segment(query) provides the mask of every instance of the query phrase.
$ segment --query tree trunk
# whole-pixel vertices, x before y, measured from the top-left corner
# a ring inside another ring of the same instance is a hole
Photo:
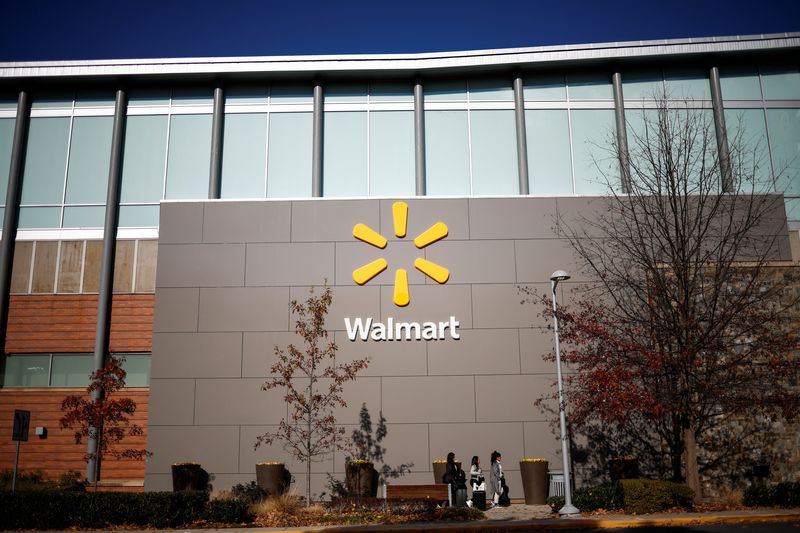
[[[701,490],[697,460],[697,449],[693,425],[692,424],[687,428],[685,428],[683,434],[685,455],[686,481],[687,485],[694,491],[695,501],[699,502],[701,499]]]

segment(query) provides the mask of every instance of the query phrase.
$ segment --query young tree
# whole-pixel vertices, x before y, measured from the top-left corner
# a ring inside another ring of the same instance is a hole
[[[388,433],[385,416],[379,411],[379,422],[374,435],[370,413],[364,402],[359,414],[359,428],[353,430],[351,437],[354,450],[354,459],[367,460],[376,465],[380,463],[381,467],[378,472],[384,479],[391,478],[397,478],[410,472],[410,469],[414,466],[413,462],[401,464],[395,468],[384,462],[384,457],[387,450],[381,443]]]
[[[765,188],[760,146],[747,143],[742,130],[729,137],[729,153],[720,157],[710,113],[687,106],[676,110],[663,96],[629,131],[630,153],[612,142],[611,155],[622,163],[626,193],[620,193],[619,178],[605,176],[609,195],[595,202],[593,212],[558,224],[571,245],[588,281],[559,312],[564,361],[577,372],[567,377],[568,412],[573,429],[615,436],[657,457],[665,455],[672,478],[685,480],[700,495],[699,474],[730,467],[754,446],[764,445],[763,430],[775,417],[794,418],[800,401],[797,388],[790,386],[800,367],[798,335],[798,297],[788,290],[785,276],[798,278],[797,268],[780,270],[769,263],[780,256],[780,239],[785,239],[782,196],[763,192],[771,189],[771,179]]]
[[[289,405],[290,417],[282,419],[276,430],[259,436],[255,445],[256,450],[261,444],[271,444],[276,440],[281,441],[285,450],[299,461],[306,463],[306,504],[311,505],[311,463],[336,449],[344,449],[344,428],[336,426],[334,410],[347,405],[342,396],[344,382],[355,380],[358,372],[366,368],[369,359],[360,359],[347,363],[335,363],[337,347],[334,342],[328,342],[328,332],[323,325],[333,298],[331,289],[326,286],[320,295],[316,296],[312,287],[308,298],[303,304],[293,300],[290,304],[291,312],[297,316],[295,331],[303,339],[304,345],[301,349],[292,344],[283,349],[275,346],[275,354],[279,360],[269,370],[278,377],[270,378],[262,385],[262,390],[281,388],[285,389],[284,401]]]
[[[111,398],[125,386],[126,371],[121,366],[125,359],[121,356],[112,356],[104,367],[92,373],[86,395],[70,395],[62,401],[61,410],[64,414],[59,422],[61,429],[73,429],[76,444],[80,444],[84,438],[97,437],[97,452],[84,454],[85,461],[95,460],[98,466],[95,478],[95,491],[97,487],[102,460],[107,454],[119,459],[142,460],[151,454],[144,448],[121,448],[117,446],[127,437],[144,435],[142,428],[130,421],[137,408],[135,401],[130,398]],[[94,393],[99,393],[96,401],[91,400]]]

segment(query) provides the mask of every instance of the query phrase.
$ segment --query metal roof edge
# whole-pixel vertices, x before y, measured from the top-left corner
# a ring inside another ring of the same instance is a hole
[[[422,71],[447,68],[533,64],[555,61],[573,61],[666,55],[722,53],[800,48],[800,31],[787,33],[740,36],[673,39],[564,45],[466,51],[405,54],[377,54],[227,57],[139,59],[67,61],[0,62],[0,78],[21,78],[54,76],[97,77],[125,75],[181,75],[219,73],[277,73],[366,71],[379,70],[391,71],[412,70]]]

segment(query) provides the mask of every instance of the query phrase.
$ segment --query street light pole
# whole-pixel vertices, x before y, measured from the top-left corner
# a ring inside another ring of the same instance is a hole
[[[566,272],[562,270],[558,270],[550,276],[553,311],[555,346],[559,410],[563,466],[564,476],[564,483],[565,505],[559,510],[559,514],[564,515],[573,515],[581,512],[572,503],[572,495],[570,478],[568,440],[567,437],[565,407],[563,393],[563,387],[561,365],[559,335],[557,312],[556,293],[556,287],[559,282],[570,279],[570,275]]]

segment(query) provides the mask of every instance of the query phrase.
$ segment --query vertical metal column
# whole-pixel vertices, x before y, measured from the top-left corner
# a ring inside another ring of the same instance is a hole
[[[617,149],[620,167],[622,192],[626,194],[630,193],[631,187],[631,182],[629,152],[627,138],[627,134],[621,73],[616,69],[612,76],[613,91],[615,110],[615,117]]]
[[[23,174],[30,114],[30,103],[28,93],[21,90],[18,96],[17,109],[8,180],[5,211],[3,220],[2,239],[0,246],[0,339],[1,355],[5,353],[5,343],[7,328],[10,292],[20,200],[21,195]]]
[[[323,116],[323,86],[318,80],[315,84],[313,92],[313,133],[312,156],[312,197],[322,197],[323,193],[323,129],[324,125]]]
[[[517,75],[514,79],[513,84],[515,107],[517,148],[519,191],[521,195],[529,195],[529,180],[527,150],[527,144],[524,101],[523,81],[521,76]]]
[[[733,183],[730,165],[730,156],[724,112],[721,87],[718,67],[715,66],[710,68],[709,77],[711,91],[712,105],[720,166],[721,176],[721,188],[722,192],[730,192],[733,186]]]
[[[94,370],[101,369],[106,363],[109,346],[117,230],[118,226],[121,179],[127,103],[127,96],[124,90],[119,89],[116,94],[106,205],[104,228],[103,250],[98,301],[94,354]],[[87,462],[86,478],[90,483],[98,479],[101,465],[98,460],[93,459]],[[97,452],[99,443],[96,428],[91,428],[86,453],[93,454]],[[92,394],[92,400],[97,401],[102,395],[102,390]]]
[[[224,133],[224,93],[221,82],[218,82],[214,90],[213,105],[212,128],[211,148],[209,182],[209,190],[208,195],[209,199],[219,199],[221,195],[222,150]]]
[[[415,191],[417,196],[426,196],[426,176],[425,153],[425,130],[424,107],[424,89],[421,79],[418,78],[415,82],[414,87],[414,118],[415,140]]]

